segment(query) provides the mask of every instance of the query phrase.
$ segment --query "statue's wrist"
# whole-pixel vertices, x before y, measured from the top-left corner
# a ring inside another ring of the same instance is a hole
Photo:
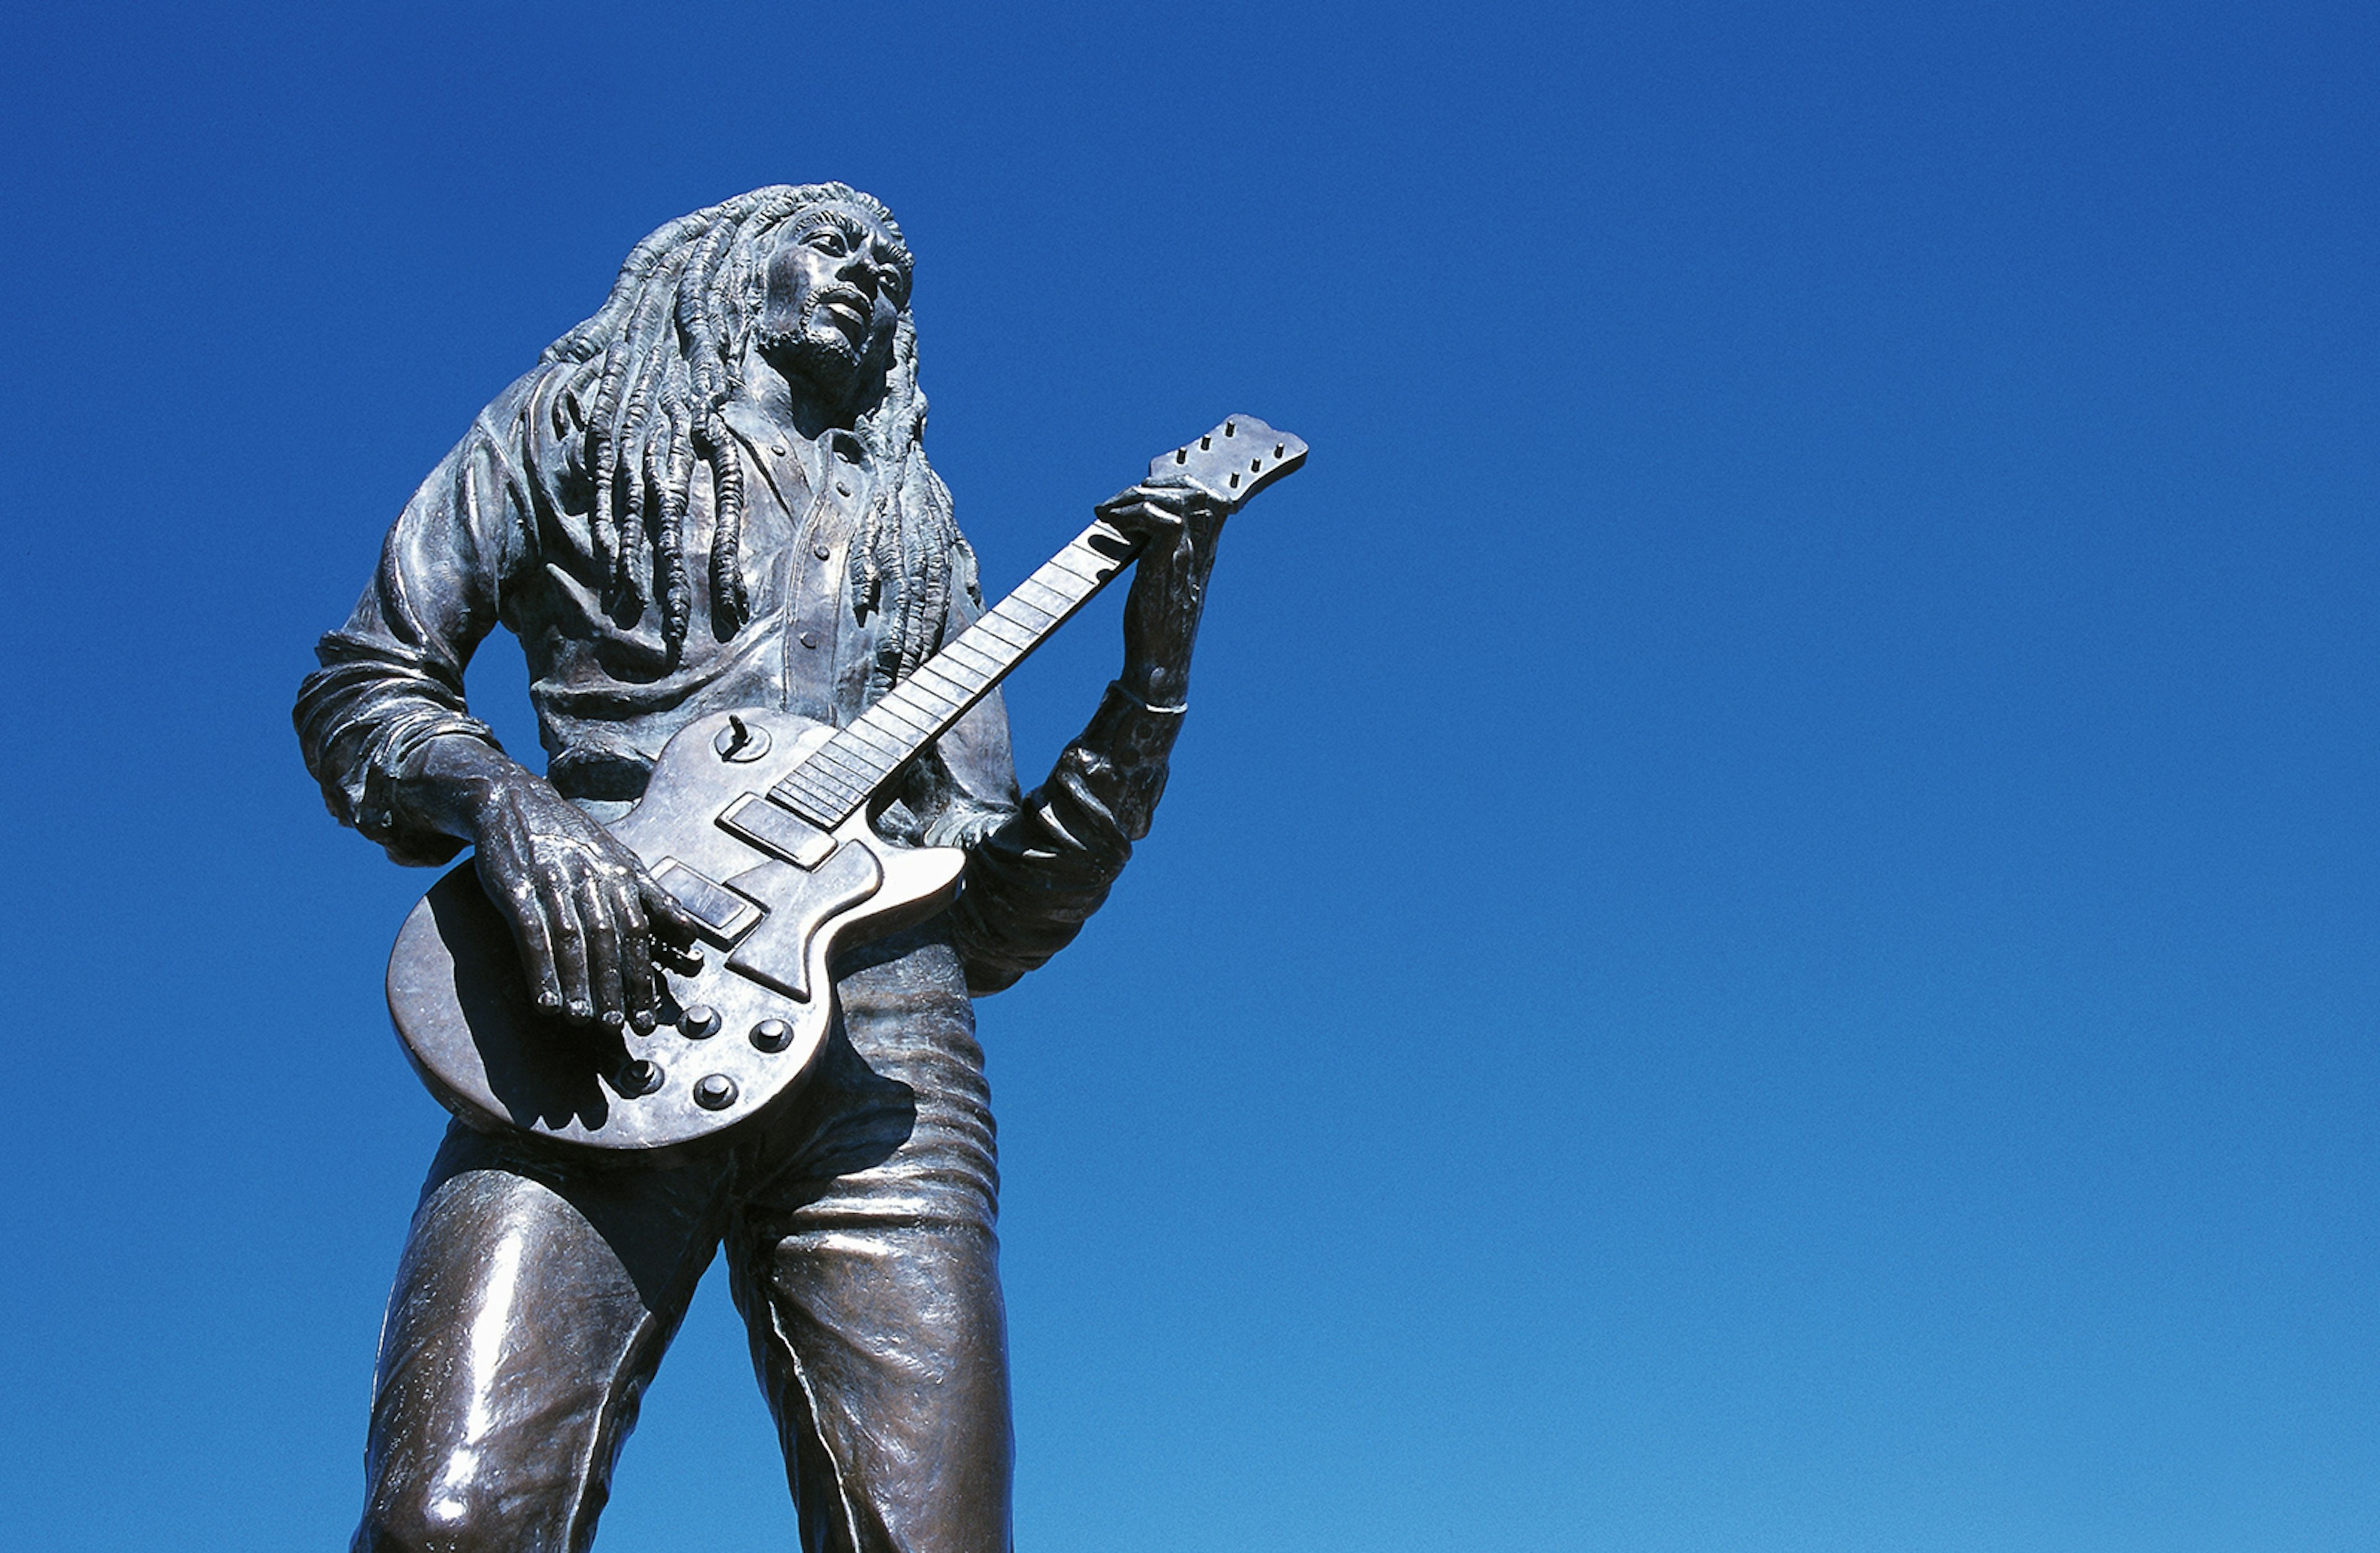
[[[1142,710],[1161,712],[1178,712],[1186,707],[1187,666],[1168,666],[1150,660],[1131,657],[1116,682],[1117,688],[1141,705]]]
[[[537,780],[500,749],[481,740],[458,735],[433,739],[415,755],[398,786],[401,806],[417,819],[447,835],[476,844],[490,819],[512,802],[521,783]]]

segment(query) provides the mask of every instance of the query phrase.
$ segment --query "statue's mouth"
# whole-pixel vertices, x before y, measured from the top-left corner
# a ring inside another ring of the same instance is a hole
[[[820,294],[816,301],[816,310],[850,326],[855,334],[864,334],[870,322],[870,315],[865,297],[854,291],[835,291]]]

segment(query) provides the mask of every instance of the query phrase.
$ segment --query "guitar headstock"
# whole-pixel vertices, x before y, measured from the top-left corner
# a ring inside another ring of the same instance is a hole
[[[1252,416],[1232,416],[1205,435],[1150,462],[1149,483],[1192,485],[1227,510],[1238,508],[1258,491],[1301,467],[1307,455],[1307,443],[1294,435],[1278,431]]]

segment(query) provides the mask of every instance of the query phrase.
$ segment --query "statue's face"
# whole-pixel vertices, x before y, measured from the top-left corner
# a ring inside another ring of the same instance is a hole
[[[866,368],[880,374],[889,357],[899,313],[907,301],[909,275],[901,248],[880,220],[857,207],[833,202],[807,210],[782,227],[765,269],[766,289],[757,339],[778,370],[833,396],[847,393]]]

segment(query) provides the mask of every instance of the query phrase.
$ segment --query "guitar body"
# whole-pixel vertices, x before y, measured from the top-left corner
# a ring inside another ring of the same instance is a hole
[[[771,789],[834,734],[830,727],[787,712],[716,713],[686,726],[665,746],[637,807],[609,829],[708,927],[698,974],[655,971],[668,985],[654,1032],[572,1025],[534,1007],[508,926],[467,863],[448,873],[410,913],[393,951],[386,985],[392,1017],[411,1062],[434,1095],[465,1122],[601,1149],[662,1154],[690,1147],[797,1092],[828,1036],[835,1012],[829,966],[838,951],[932,916],[954,897],[965,856],[958,849],[897,847],[876,835],[865,808],[829,831],[805,821],[770,798]]]

